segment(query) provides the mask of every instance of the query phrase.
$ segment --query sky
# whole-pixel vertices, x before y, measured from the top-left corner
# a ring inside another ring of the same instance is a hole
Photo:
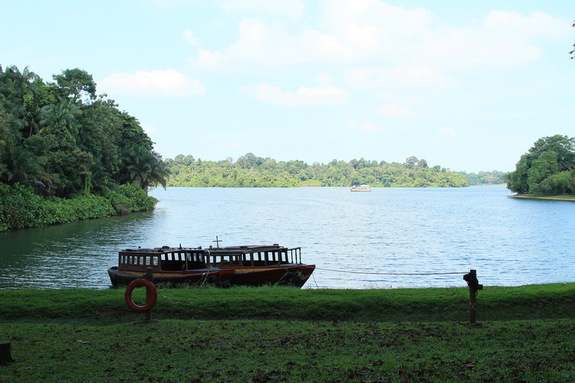
[[[0,0],[3,15],[0,19],[0,65],[29,69],[47,82],[66,69],[81,68],[93,76],[98,92],[117,102],[120,109],[137,118],[155,144],[154,149],[166,159],[182,154],[205,160],[236,159],[248,153],[281,161],[300,160],[309,164],[358,159],[403,163],[410,155],[454,171],[513,171],[521,155],[539,138],[557,134],[575,136],[573,124],[575,65],[569,54],[575,41],[575,2],[571,0],[484,0],[480,1],[456,0],[119,0],[80,1],[75,0]]]

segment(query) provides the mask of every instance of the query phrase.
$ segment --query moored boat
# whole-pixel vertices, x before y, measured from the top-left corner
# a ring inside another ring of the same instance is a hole
[[[353,185],[350,190],[353,192],[371,192],[371,189],[369,185]]]
[[[148,249],[129,249],[120,251],[118,257],[118,266],[110,268],[108,272],[113,286],[123,286],[138,278],[145,278],[155,283],[199,285],[207,284],[222,285],[236,285],[259,286],[269,284],[285,285],[302,287],[311,275],[315,269],[315,265],[308,265],[301,263],[301,248],[288,248],[275,244],[273,245],[257,245],[241,246],[198,248],[171,247],[167,246]]]

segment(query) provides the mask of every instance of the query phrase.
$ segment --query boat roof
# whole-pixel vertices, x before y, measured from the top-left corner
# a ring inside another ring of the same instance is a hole
[[[272,245],[245,245],[237,246],[215,247],[211,246],[207,248],[197,247],[175,247],[165,246],[153,248],[145,248],[125,249],[120,252],[125,253],[152,254],[159,254],[177,252],[192,252],[203,251],[227,253],[234,252],[246,253],[250,252],[267,251],[272,251],[286,248],[277,244]]]

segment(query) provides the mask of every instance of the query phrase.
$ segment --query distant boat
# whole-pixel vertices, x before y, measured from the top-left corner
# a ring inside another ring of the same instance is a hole
[[[113,287],[128,285],[132,281],[139,278],[145,278],[155,283],[199,285],[210,284],[218,286],[237,285],[257,286],[266,285],[284,285],[302,287],[314,271],[315,265],[301,264],[301,248],[288,248],[278,245],[265,245],[235,246],[228,247],[189,248],[162,246],[164,247],[145,249],[141,248],[124,250],[119,252],[118,265],[108,270]]]
[[[371,190],[370,186],[368,185],[353,185],[350,190],[353,192],[370,192]]]

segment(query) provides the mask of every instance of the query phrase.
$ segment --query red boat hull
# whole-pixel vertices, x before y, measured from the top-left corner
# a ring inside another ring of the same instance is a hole
[[[287,286],[302,287],[309,278],[315,269],[315,265],[299,265],[295,266],[261,267],[241,267],[213,270],[173,272],[156,272],[149,275],[132,271],[124,271],[120,270],[116,267],[112,267],[108,271],[113,287],[126,286],[135,279],[143,278],[148,279],[156,284],[194,285],[243,286],[283,285]]]

